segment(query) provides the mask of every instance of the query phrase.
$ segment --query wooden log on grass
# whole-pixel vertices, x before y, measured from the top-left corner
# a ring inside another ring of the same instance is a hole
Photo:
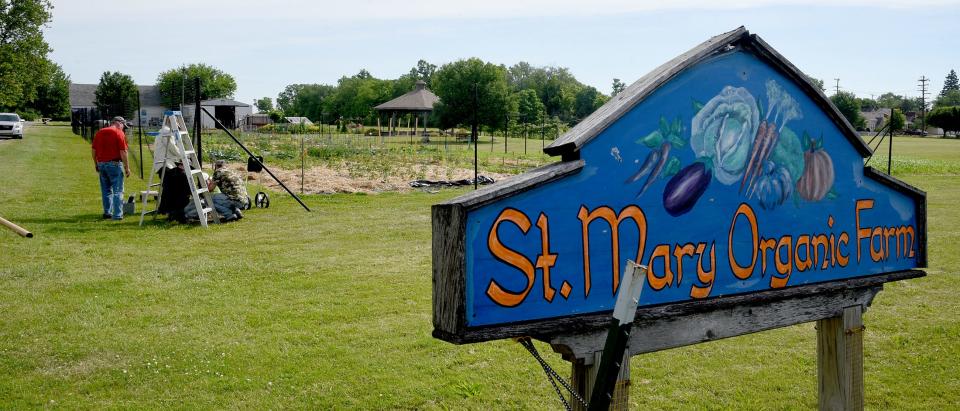
[[[1,217],[0,218],[0,224],[6,227],[15,232],[19,235],[26,238],[32,238],[34,234],[17,225]]]

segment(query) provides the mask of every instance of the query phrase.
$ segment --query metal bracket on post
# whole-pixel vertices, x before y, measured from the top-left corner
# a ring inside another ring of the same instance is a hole
[[[607,410],[610,406],[621,370],[624,364],[628,363],[629,355],[625,356],[632,326],[635,318],[639,301],[645,282],[647,271],[647,267],[628,260],[619,288],[616,302],[596,376],[595,384],[592,390],[588,410]]]

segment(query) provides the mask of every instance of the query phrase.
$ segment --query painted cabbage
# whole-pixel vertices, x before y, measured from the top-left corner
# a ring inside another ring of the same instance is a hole
[[[693,118],[691,126],[691,148],[698,157],[712,159],[714,177],[725,186],[737,182],[744,171],[759,124],[759,113],[755,99],[745,88],[728,86],[703,106]]]

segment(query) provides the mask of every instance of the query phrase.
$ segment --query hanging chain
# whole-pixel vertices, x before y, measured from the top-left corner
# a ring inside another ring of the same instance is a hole
[[[529,337],[522,337],[517,340],[538,362],[543,369],[566,410],[570,411],[572,408],[557,385],[558,382],[581,404],[583,408],[587,408],[587,402],[558,374],[550,366],[541,356]]]

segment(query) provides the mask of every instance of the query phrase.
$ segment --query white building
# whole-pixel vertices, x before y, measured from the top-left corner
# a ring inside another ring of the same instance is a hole
[[[253,112],[252,106],[248,104],[229,99],[214,99],[210,100],[201,101],[201,108],[205,109],[224,125],[227,129],[234,129],[240,126],[245,118]],[[192,125],[194,120],[195,104],[184,104],[182,112],[186,123]],[[201,127],[207,129],[218,128],[215,121],[212,118],[201,111]]]

